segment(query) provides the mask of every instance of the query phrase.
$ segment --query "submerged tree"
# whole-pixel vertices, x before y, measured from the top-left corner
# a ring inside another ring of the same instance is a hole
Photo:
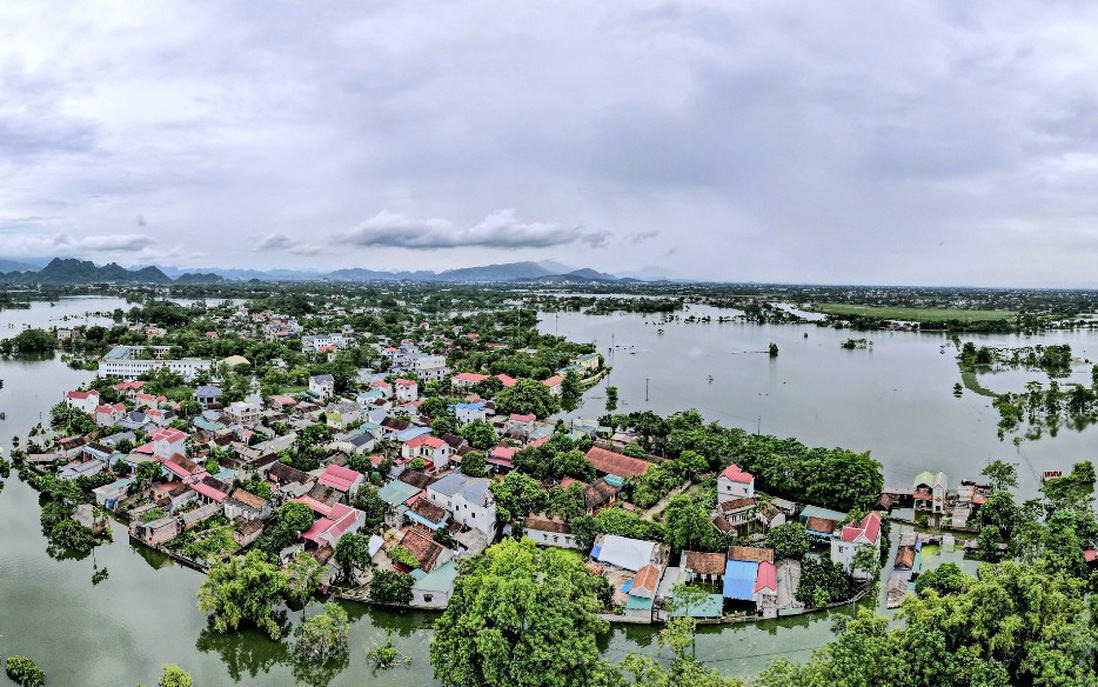
[[[267,556],[259,551],[254,550],[243,556],[236,556],[215,564],[198,592],[199,608],[211,616],[214,629],[221,633],[237,630],[242,621],[251,621],[266,631],[273,640],[282,636],[282,627],[274,618],[273,607],[281,602],[288,585],[287,578]]]

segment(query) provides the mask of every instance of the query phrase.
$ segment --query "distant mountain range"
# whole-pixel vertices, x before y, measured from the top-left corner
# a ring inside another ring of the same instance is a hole
[[[15,284],[49,284],[68,285],[98,283],[191,284],[211,284],[226,281],[311,281],[362,282],[390,281],[453,282],[528,282],[561,284],[606,283],[666,280],[661,277],[646,277],[651,268],[622,277],[588,268],[576,269],[556,262],[517,262],[446,270],[441,272],[425,271],[405,271],[391,272],[359,268],[343,269],[327,272],[284,270],[265,271],[211,268],[188,272],[173,268],[150,266],[128,269],[114,262],[99,267],[90,261],[70,258],[54,258],[43,267],[0,258],[0,283]]]

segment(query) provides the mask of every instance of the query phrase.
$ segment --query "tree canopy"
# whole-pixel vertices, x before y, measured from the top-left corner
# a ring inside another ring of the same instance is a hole
[[[436,636],[430,650],[435,678],[448,687],[485,687],[501,685],[522,685],[530,687],[582,687],[595,684],[604,667],[599,658],[598,635],[608,630],[608,624],[597,616],[600,605],[595,596],[595,586],[580,558],[573,553],[555,549],[540,549],[530,540],[505,540],[466,563],[448,607],[436,624]]]

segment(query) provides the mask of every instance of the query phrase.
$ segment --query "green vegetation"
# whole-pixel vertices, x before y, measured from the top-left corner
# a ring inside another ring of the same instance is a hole
[[[484,687],[507,685],[574,687],[598,684],[596,678],[603,668],[596,638],[608,629],[607,623],[596,615],[599,609],[590,576],[579,555],[556,549],[539,549],[530,539],[502,541],[466,563],[448,607],[435,625],[436,633],[430,652],[435,678],[448,687]]]
[[[193,677],[181,669],[178,665],[172,664],[166,664],[162,666],[162,673],[157,683],[157,687],[194,687],[195,683]]]
[[[805,527],[798,522],[787,522],[772,529],[767,533],[765,542],[767,547],[774,549],[775,560],[790,559],[802,560],[812,546]]]
[[[13,355],[26,355],[43,354],[53,351],[56,347],[56,339],[51,332],[35,328],[31,328],[23,331],[14,337],[0,340],[0,355],[8,356]]]
[[[367,652],[367,658],[374,663],[375,667],[385,670],[402,664],[406,664],[412,662],[410,658],[402,654],[394,647],[391,633],[386,635],[385,641],[374,643]]]
[[[376,603],[394,605],[403,605],[409,603],[413,597],[411,588],[415,580],[410,576],[387,570],[377,570],[368,588],[368,593],[370,600]]]
[[[273,640],[282,637],[283,629],[274,616],[273,609],[282,599],[288,584],[286,578],[279,570],[262,552],[254,550],[243,556],[237,556],[216,564],[211,568],[198,593],[199,608],[211,616],[214,629],[221,633],[238,630],[241,622],[252,622],[265,631]]]
[[[7,675],[13,682],[21,687],[44,687],[44,672],[30,659],[23,656],[11,656],[5,660],[5,671]]]
[[[692,451],[703,459],[709,470],[718,472],[732,462],[755,476],[757,488],[768,493],[843,511],[870,507],[879,497],[883,484],[880,464],[871,458],[868,452],[858,453],[842,448],[808,447],[795,439],[751,434],[741,428],[726,428],[715,423],[707,424],[696,410],[677,412],[665,419],[648,411],[619,415],[602,416],[601,423],[620,429],[632,429],[641,436],[647,452],[673,459],[682,459],[685,452]]]
[[[887,320],[900,320],[931,323],[961,322],[966,323],[996,321],[1011,321],[1017,316],[1017,312],[1006,310],[984,310],[972,309],[919,307],[873,306],[844,303],[821,303],[814,306],[815,310],[825,314],[839,316],[859,316]]]
[[[345,610],[336,603],[325,603],[323,612],[309,617],[300,624],[295,632],[296,642],[294,646],[294,652],[297,657],[309,663],[323,664],[347,653],[349,636],[349,617]]]

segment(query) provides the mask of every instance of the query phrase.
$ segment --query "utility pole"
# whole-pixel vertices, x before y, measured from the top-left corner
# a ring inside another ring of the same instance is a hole
[[[645,400],[647,404],[649,401],[649,378],[646,377],[646,387]]]

